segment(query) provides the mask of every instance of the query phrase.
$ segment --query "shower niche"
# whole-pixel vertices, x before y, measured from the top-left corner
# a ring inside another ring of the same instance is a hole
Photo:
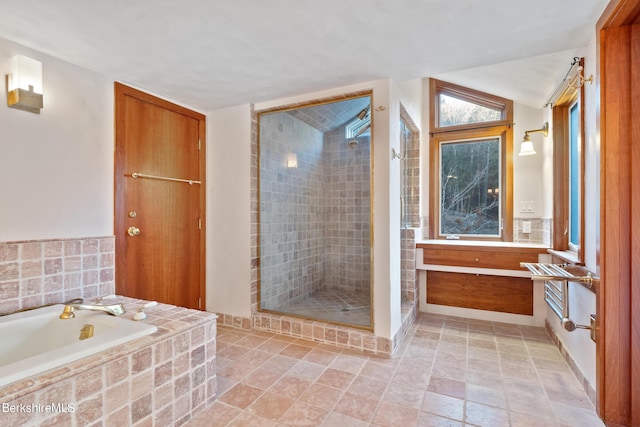
[[[273,313],[363,328],[372,329],[372,255],[371,165],[372,161],[371,138],[372,121],[370,93],[361,93],[339,99],[258,112],[259,261],[258,310]]]

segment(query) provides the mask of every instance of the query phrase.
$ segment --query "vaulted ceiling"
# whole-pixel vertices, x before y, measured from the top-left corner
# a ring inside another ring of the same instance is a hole
[[[586,46],[593,34],[596,22],[608,0],[324,0],[320,1],[290,0],[112,0],[108,1],[62,0],[55,1],[21,0],[3,2],[0,18],[0,37],[23,45],[206,112],[222,107],[251,102],[259,102],[367,81],[388,78],[399,80],[436,76],[472,86],[539,107],[566,70],[575,50]]]

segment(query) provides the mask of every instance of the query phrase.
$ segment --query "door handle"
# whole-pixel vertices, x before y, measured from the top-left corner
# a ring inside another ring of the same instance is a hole
[[[140,233],[140,229],[136,227],[132,226],[127,229],[127,231],[128,235],[134,237],[139,235]]]

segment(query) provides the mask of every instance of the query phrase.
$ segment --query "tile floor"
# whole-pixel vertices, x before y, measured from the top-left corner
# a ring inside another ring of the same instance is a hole
[[[369,356],[314,342],[262,332],[249,332],[222,327],[218,328],[218,399],[213,405],[188,423],[188,427],[211,426],[340,426],[483,426],[490,427],[513,426],[575,426],[584,427],[605,425],[598,419],[591,403],[548,336],[544,329],[421,314],[392,359]]]
[[[331,289],[316,291],[314,294],[301,300],[290,304],[277,307],[274,311],[316,319],[339,323],[366,326],[370,326],[370,296],[368,293]]]

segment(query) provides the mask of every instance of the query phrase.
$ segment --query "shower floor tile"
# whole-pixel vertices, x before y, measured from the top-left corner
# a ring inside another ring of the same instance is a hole
[[[280,312],[303,317],[316,319],[345,324],[350,324],[364,326],[370,326],[370,295],[366,293],[336,289],[327,289],[316,292],[312,295],[294,303],[278,306],[273,310]]]

